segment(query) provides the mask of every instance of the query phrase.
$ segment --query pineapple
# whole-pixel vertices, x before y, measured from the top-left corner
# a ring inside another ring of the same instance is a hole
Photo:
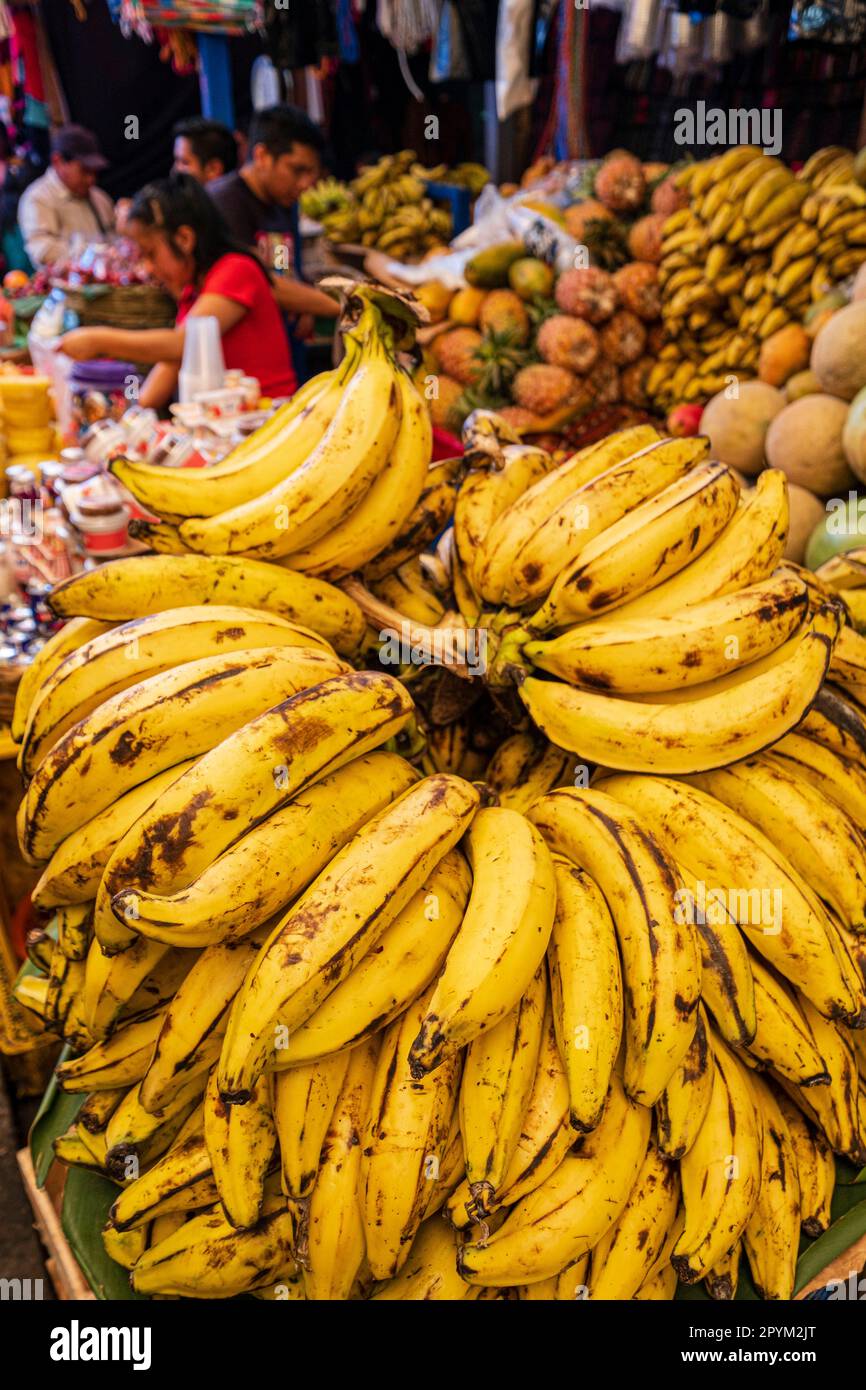
[[[614,313],[618,303],[617,290],[612,278],[607,272],[596,267],[567,270],[558,279],[555,292],[556,303],[562,312],[584,319],[595,325],[602,323]]]
[[[661,296],[657,270],[655,266],[645,261],[636,261],[621,268],[613,278],[622,305],[643,320],[648,322],[658,319],[661,314]]]
[[[568,369],[580,375],[591,368],[599,353],[599,343],[597,331],[588,322],[561,314],[546,319],[539,331],[537,339],[538,350],[545,362]]]
[[[551,415],[561,410],[579,406],[586,392],[586,388],[574,374],[563,367],[542,363],[528,365],[519,371],[513,381],[513,396],[518,405],[538,416]]]
[[[640,161],[628,153],[617,151],[605,159],[595,177],[595,196],[609,209],[616,212],[634,212],[643,204],[646,194],[646,181]]]
[[[599,331],[599,339],[602,352],[607,359],[616,366],[623,366],[634,362],[644,353],[646,345],[646,330],[640,319],[629,310],[619,310],[613,316]]]
[[[628,235],[628,248],[634,261],[660,263],[662,255],[662,230],[667,219],[664,214],[652,213],[638,219],[632,226]]]
[[[479,317],[479,325],[482,330],[491,330],[498,333],[506,332],[510,334],[513,342],[518,346],[524,345],[528,340],[530,332],[530,322],[528,313],[522,299],[512,290],[500,289],[487,294],[481,306]]]
[[[461,404],[464,389],[460,382],[442,373],[436,379],[436,395],[430,396],[425,388],[422,393],[427,403],[433,425],[458,434],[464,418]]]
[[[467,327],[459,327],[440,335],[435,340],[433,347],[436,359],[441,371],[464,386],[474,384],[480,373],[480,366],[475,355],[482,341],[482,336],[477,330]]]

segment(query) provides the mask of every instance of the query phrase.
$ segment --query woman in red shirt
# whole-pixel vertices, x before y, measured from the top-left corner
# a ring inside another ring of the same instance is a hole
[[[175,328],[134,330],[95,327],[75,329],[61,337],[57,348],[78,361],[107,357],[154,365],[143,386],[138,401],[143,406],[163,407],[173,398],[183,353],[185,320],[191,316],[213,316],[219,322],[226,368],[237,368],[258,379],[265,396],[290,396],[297,388],[286,334],[266,270],[252,252],[234,244],[213,202],[194,178],[181,174],[148,184],[132,201],[124,231],[136,242],[148,272],[179,302]]]

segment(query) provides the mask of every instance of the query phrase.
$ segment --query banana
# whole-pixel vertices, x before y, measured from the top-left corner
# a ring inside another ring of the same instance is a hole
[[[164,1109],[154,1112],[145,1111],[140,1101],[140,1085],[131,1088],[112,1114],[104,1133],[106,1152],[105,1166],[110,1176],[120,1181],[130,1177],[138,1177],[142,1164],[158,1156],[167,1149],[183,1123],[200,1103],[205,1084],[204,1076],[194,1076],[186,1082]]]
[[[292,1248],[294,1222],[283,1197],[271,1197],[265,1202],[261,1219],[254,1228],[236,1230],[220,1211],[212,1211],[192,1217],[174,1233],[146,1251],[131,1272],[130,1278],[134,1290],[141,1294],[212,1299],[229,1298],[292,1276],[296,1268]]]
[[[529,815],[554,850],[568,858],[592,876],[608,904],[616,929],[622,960],[625,1010],[625,1086],[628,1096],[648,1106],[656,1102],[687,1053],[694,1034],[700,986],[700,956],[694,927],[677,916],[676,903],[682,885],[674,864],[639,817],[597,790],[557,790],[538,800]]]
[[[838,610],[829,606],[815,613],[802,635],[792,640],[793,650],[773,668],[750,678],[746,667],[736,688],[715,691],[701,698],[698,692],[687,691],[688,699],[670,704],[609,697],[558,682],[529,677],[519,688],[519,695],[536,725],[552,741],[590,761],[609,767],[660,773],[696,773],[720,767],[737,758],[746,757],[777,741],[797,724],[811,704],[822,683],[839,624]]]
[[[204,756],[154,803],[117,845],[107,866],[97,895],[95,927],[100,940],[111,941],[113,919],[148,935],[148,902],[140,897],[142,891],[164,895],[188,887],[229,845],[324,774],[332,772],[396,734],[409,719],[413,706],[406,689],[391,675],[354,671],[342,676],[331,670],[320,684],[299,677],[307,687],[242,726]],[[158,936],[172,938],[158,918],[166,912],[156,904]]]
[[[656,441],[618,461],[570,495],[554,510],[520,549],[503,589],[505,602],[514,607],[538,601],[553,587],[558,575],[592,548],[592,543],[642,505],[652,506],[651,500],[675,485],[709,454],[709,439],[699,437]]]
[[[444,1059],[499,1023],[524,995],[543,960],[551,934],[556,901],[556,890],[550,854],[541,836],[519,813],[496,806],[478,810],[466,836],[466,851],[473,874],[472,889],[463,921],[451,946],[410,1053],[411,1073],[416,1080],[440,1066]],[[509,864],[509,877],[502,876],[503,859]]]
[[[368,581],[376,580],[391,572],[406,561],[421,553],[436,540],[452,519],[457,493],[455,478],[459,470],[461,460],[453,459],[431,465],[427,471],[423,489],[417,502],[392,542],[382,550],[365,566],[364,575]]]
[[[103,1244],[106,1254],[123,1268],[131,1270],[147,1248],[148,1231],[144,1228],[123,1233],[118,1231],[110,1222],[103,1227],[102,1234]]]
[[[22,851],[30,861],[47,860],[64,838],[110,805],[119,796],[185,758],[206,752],[250,718],[251,713],[338,673],[343,663],[318,650],[261,647],[254,652],[237,652],[189,662],[147,679],[105,702],[66,733],[42,762],[29,786],[22,816]]]
[[[465,1175],[466,1167],[463,1141],[460,1129],[460,1108],[458,1103],[453,1112],[444,1154],[439,1165],[439,1176],[430,1185],[430,1189],[423,1213],[423,1220],[441,1211]]]
[[[121,625],[75,650],[45,684],[34,704],[22,742],[18,767],[29,778],[47,753],[70,728],[108,699],[146,678],[168,670],[184,662],[211,656],[215,651],[228,652],[266,647],[302,647],[334,654],[330,646],[309,629],[302,629],[275,615],[229,606],[204,606],[173,609],[169,612]]]
[[[73,1126],[70,1130],[54,1139],[52,1146],[55,1158],[63,1164],[97,1170],[101,1170],[101,1163],[86,1146],[77,1131],[77,1127]]]
[[[233,1005],[220,1061],[220,1091],[227,1100],[240,1103],[273,1051],[272,1025],[278,1025],[276,1037],[301,1025],[346,977],[426,880],[434,867],[459,840],[480,802],[478,791],[460,779],[441,774],[425,778],[356,835],[331,862],[276,927]]]
[[[675,1072],[656,1104],[657,1140],[660,1153],[671,1160],[680,1159],[694,1144],[710,1105],[715,1065],[709,1043],[706,1021],[703,1013],[699,1010],[694,1037],[682,1063]]]
[[[546,976],[542,965],[517,1004],[499,1023],[471,1042],[466,1051],[459,1101],[459,1125],[465,1157],[465,1170],[476,1212],[483,1218],[500,1188],[516,1151],[538,1066],[547,991]]]
[[[527,642],[522,654],[534,665],[570,683],[613,694],[648,693],[695,685],[737,669],[775,650],[793,634],[805,615],[808,599],[806,587],[796,576],[781,574],[735,592],[683,610],[678,614],[617,622],[615,613],[607,620],[579,625],[552,639]]]
[[[446,610],[439,596],[430,589],[425,582],[417,556],[373,585],[373,592],[386,603],[414,622],[434,626],[441,622]]]
[[[863,1146],[859,1132],[858,1109],[858,1063],[848,1029],[842,1028],[824,1018],[802,991],[798,1001],[830,1077],[829,1084],[804,1088],[794,1086],[778,1073],[780,1085],[810,1117],[816,1120],[834,1151],[847,1156],[860,1165],[863,1161]]]
[[[274,1076],[273,1114],[281,1155],[282,1189],[287,1196],[297,1200],[308,1197],[316,1181],[323,1143],[345,1080],[350,1061],[364,1050],[357,1049],[322,1058],[309,1064],[291,1068]]]
[[[71,959],[62,949],[59,943],[54,945],[49,973],[44,1015],[45,1022],[62,1033],[67,1015],[74,999],[82,991],[85,975],[85,963],[80,959]]]
[[[561,1164],[550,1178],[511,1210],[501,1228],[484,1243],[464,1243],[458,1254],[458,1272],[470,1283],[497,1286],[530,1283],[557,1275],[601,1240],[623,1210],[640,1171],[648,1145],[651,1112],[628,1098],[615,1073],[601,1124]]]
[[[825,798],[831,801],[857,826],[866,825],[866,775],[849,759],[809,737],[805,737],[795,730],[777,743],[763,756],[767,763],[789,773],[823,794]]]
[[[166,1006],[147,1070],[142,1082],[140,1097],[143,1107],[150,1112],[166,1105],[183,1085],[187,1077],[207,1070],[218,1057],[226,1024],[226,1012],[269,931],[267,925],[243,940],[216,944],[203,950]]]
[[[834,651],[829,673],[830,679],[843,688],[848,696],[861,704],[866,703],[866,638],[846,626],[840,632],[838,643]]]
[[[402,403],[400,425],[394,445],[381,471],[354,509],[330,531],[307,548],[291,552],[286,562],[289,568],[311,575],[339,578],[366,565],[395,540],[420,499],[425,484],[432,448],[432,428],[426,404],[405,372],[398,371],[397,384]]]
[[[404,1266],[397,1275],[379,1288],[372,1296],[372,1301],[462,1301],[470,1292],[470,1286],[457,1274],[457,1248],[454,1231],[443,1222],[428,1218],[419,1229]]]
[[[721,894],[751,945],[789,981],[808,995],[828,1016],[844,1018],[856,1012],[855,1001],[830,945],[823,917],[805,886],[777,849],[759,832],[723,804],[694,787],[665,778],[620,776],[609,777],[597,785],[608,795],[646,817],[663,844],[705,885],[708,896]]]
[[[527,630],[535,635],[598,615],[629,601],[672,576],[706,550],[725,527],[736,509],[740,486],[726,465],[712,463],[699,466],[650,500],[634,508],[581,549],[577,559],[559,573],[543,606],[526,622]]]
[[[759,1066],[770,1067],[795,1085],[812,1086],[829,1082],[827,1066],[819,1052],[814,1037],[792,992],[778,976],[757,958],[752,958],[757,1018],[757,1031],[746,1052]]]
[[[812,739],[856,764],[861,768],[866,766],[866,719],[858,706],[845,698],[841,692],[828,685],[822,688],[808,714],[795,731]]]
[[[530,734],[516,734],[500,744],[490,761],[484,775],[485,782],[495,795],[499,805],[524,813],[537,798],[555,787],[574,784],[574,759],[567,753],[546,742],[542,743]]]
[[[418,780],[413,768],[396,754],[376,751],[356,758],[303,789],[288,803],[255,824],[223,852],[216,854],[211,843],[207,865],[187,886],[165,895],[136,888],[121,896],[124,905],[135,899],[135,929],[153,939],[189,948],[238,941],[289,904],[360,828]],[[213,785],[223,787],[223,780],[215,777]]]
[[[556,1039],[550,998],[548,998],[542,1030],[537,1069],[517,1147],[499,1191],[491,1196],[488,1204],[493,1211],[512,1205],[539,1186],[556,1170],[574,1141],[574,1132],[569,1125],[569,1095],[567,1079]],[[479,1218],[467,1181],[462,1181],[446,1201],[446,1213],[452,1224],[461,1229]]]
[[[783,1092],[777,1092],[775,1099],[784,1117],[795,1153],[800,1202],[799,1219],[805,1234],[814,1238],[823,1233],[831,1223],[831,1205],[835,1182],[835,1164],[832,1151],[820,1131],[810,1124],[797,1106]]]
[[[194,764],[194,760],[188,760],[173,767],[132,789],[63,840],[53,854],[31,894],[34,907],[45,908],[89,902],[95,897],[103,871],[118,840],[161,793]]]
[[[372,1032],[383,1028],[434,981],[463,919],[472,879],[464,857],[451,849],[437,865],[424,885],[412,898],[343,983],[339,985],[304,1023],[290,1033],[285,1047],[276,1054],[276,1070],[281,1074],[286,1067],[292,1070],[300,1064],[315,1063],[358,1043]]]
[[[677,1286],[677,1276],[672,1266],[668,1265],[644,1284],[632,1297],[636,1300],[646,1300],[669,1301],[674,1298]]]
[[[84,1016],[88,1027],[96,1039],[106,1038],[124,1009],[129,1007],[135,993],[169,953],[170,947],[137,938],[122,959],[105,955],[96,939],[92,941],[85,966],[83,990]],[[195,957],[190,957],[186,965],[191,966]]]
[[[530,487],[494,522],[482,544],[481,554],[475,559],[474,574],[476,586],[484,599],[495,604],[501,604],[518,554],[541,525],[582,486],[641,449],[659,441],[658,432],[648,424],[629,428],[585,448]]]
[[[761,1180],[756,1204],[743,1233],[743,1242],[756,1290],[762,1299],[790,1300],[793,1296],[799,1241],[800,1213],[800,1196],[796,1151],[783,1113],[772,1092],[759,1078],[753,1077],[751,1085],[763,1134],[761,1149]]]
[[[211,1161],[202,1131],[179,1139],[165,1153],[133,1180],[124,1184],[123,1189],[111,1208],[110,1217],[116,1228],[121,1231],[143,1227],[163,1215],[182,1213],[215,1203],[219,1198],[212,1172]]]
[[[248,1103],[243,1106],[227,1106],[218,1093],[216,1067],[208,1078],[204,1101],[204,1137],[223,1210],[232,1225],[241,1228],[253,1227],[259,1218],[263,1202],[265,1178],[272,1159],[277,1138],[273,1110],[272,1082],[269,1076],[258,1077]]]
[[[588,1297],[594,1300],[627,1300],[632,1298],[650,1276],[676,1220],[680,1199],[680,1184],[677,1166],[666,1158],[655,1144],[651,1142],[625,1206],[616,1222],[592,1249]]]
[[[374,326],[358,325],[365,335],[359,364],[344,388],[331,425],[295,472],[244,503],[227,508],[211,518],[190,518],[180,526],[180,538],[194,550],[208,554],[228,554],[255,550],[259,557],[269,559],[286,556],[320,540],[350,513],[380,474],[397,440],[403,400],[396,368]]]
[[[10,728],[12,738],[18,744],[22,740],[32,705],[42,687],[70,654],[86,643],[110,630],[111,624],[91,618],[77,617],[65,624],[44,643],[31,662],[23,668],[16,692],[14,708]]]
[[[58,908],[56,915],[58,944],[60,950],[71,961],[85,959],[89,950],[92,928],[92,903],[87,902]]]
[[[343,394],[359,363],[352,335],[346,335],[347,353],[338,368],[312,379],[262,427],[236,447],[221,462],[202,469],[168,469],[163,466],[125,458],[113,459],[110,470],[146,510],[173,522],[187,517],[212,516],[250,501],[297,471],[330,427]]]
[[[109,562],[60,582],[50,592],[50,607],[60,617],[82,616],[110,623],[130,621],[180,606],[209,604],[234,605],[270,612],[314,630],[344,656],[356,653],[365,632],[365,618],[356,604],[339,589],[319,579],[256,560],[225,557],[147,555]]]
[[[617,620],[650,617],[678,612],[708,599],[725,595],[765,579],[772,573],[782,556],[787,538],[789,521],[786,479],[780,470],[768,469],[759,475],[755,486],[713,545],[683,570],[664,583],[618,608]]]
[[[80,1129],[92,1134],[104,1132],[110,1118],[120,1102],[126,1094],[127,1088],[122,1087],[104,1091],[95,1091],[87,1096],[77,1115],[77,1122]]]
[[[317,1177],[310,1198],[302,1240],[305,1255],[303,1274],[306,1298],[317,1301],[348,1299],[365,1255],[365,1228],[359,1201],[359,1187],[364,1129],[372,1100],[377,1069],[377,1039],[370,1039],[349,1053],[346,1072],[324,1139]]]
[[[754,985],[751,961],[744,938],[722,895],[706,890],[706,884],[700,883],[685,864],[678,860],[677,867],[685,889],[677,907],[696,925],[702,964],[701,992],[703,1001],[711,1011],[717,1028],[724,1040],[734,1046],[747,1046],[754,1038],[757,1026]]]
[[[148,1018],[137,1019],[119,1028],[105,1041],[96,1043],[80,1055],[61,1062],[56,1069],[57,1080],[63,1090],[72,1093],[115,1090],[120,1087],[127,1088],[137,1084],[145,1074],[162,1022],[161,1009]]]
[[[812,890],[840,916],[844,924],[854,931],[866,931],[866,846],[850,819],[819,791],[771,761],[759,757],[738,762],[735,766],[695,776],[692,783],[715,796],[760,830],[774,844],[784,844],[786,857]]]
[[[679,1163],[686,1223],[670,1259],[679,1279],[690,1284],[708,1275],[741,1237],[756,1206],[761,1178],[760,1123],[748,1077],[731,1053],[711,1036],[715,1063],[710,1105],[694,1143]]]
[[[462,1066],[461,1054],[452,1054],[434,1072],[420,1080],[413,1080],[408,1061],[409,1047],[430,1004],[429,990],[384,1031],[375,1073],[367,1123],[362,1140],[360,1197],[369,1267],[375,1279],[392,1278],[405,1263],[428,1201],[428,1183],[437,1179],[446,1150],[452,1113],[456,1103]]]
[[[708,1271],[704,1279],[704,1286],[709,1296],[718,1301],[731,1301],[735,1297],[739,1279],[739,1269],[742,1253],[742,1242],[740,1239],[726,1254],[721,1257],[712,1270]]]
[[[454,516],[454,534],[459,557],[468,580],[477,588],[476,568],[491,529],[500,516],[530,488],[550,471],[553,460],[545,451],[533,447],[512,445],[503,447],[501,469],[492,464],[484,469],[472,472],[465,478],[458,493]]]
[[[568,1077],[570,1100],[570,1124],[579,1134],[590,1132],[599,1123],[609,1087],[611,1075],[621,1042],[623,1015],[622,980],[615,928],[603,896],[591,876],[558,854],[553,860],[556,889],[556,910],[548,954],[552,1003],[558,1043]]]

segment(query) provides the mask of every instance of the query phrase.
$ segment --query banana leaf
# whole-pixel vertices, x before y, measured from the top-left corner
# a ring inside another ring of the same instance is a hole
[[[67,1173],[61,1216],[63,1230],[74,1256],[97,1299],[103,1300],[148,1301],[131,1290],[128,1271],[113,1261],[105,1251],[102,1238],[102,1229],[108,1218],[108,1213],[119,1192],[117,1186],[99,1174],[82,1168],[70,1168]]]
[[[795,1293],[799,1291],[834,1260],[844,1253],[852,1244],[866,1234],[866,1200],[859,1185],[855,1183],[838,1186],[834,1194],[831,1212],[833,1220],[827,1231],[809,1243],[798,1260],[795,1288]]]
[[[29,1132],[29,1148],[38,1187],[43,1188],[53,1161],[53,1140],[69,1130],[86,1098],[85,1094],[68,1094],[61,1090],[55,1078],[52,1074]],[[72,1055],[70,1048],[66,1047],[60,1055],[60,1062]]]

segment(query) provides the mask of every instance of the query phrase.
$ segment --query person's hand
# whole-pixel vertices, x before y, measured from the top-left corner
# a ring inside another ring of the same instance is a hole
[[[63,353],[75,361],[88,361],[101,355],[100,334],[99,330],[94,328],[79,328],[70,331],[60,337],[55,346],[55,351]]]
[[[115,205],[115,227],[117,234],[122,236],[126,235],[126,225],[129,212],[132,206],[132,198],[120,198]]]
[[[294,328],[294,336],[299,341],[307,341],[312,337],[315,324],[315,320],[313,314],[302,314],[297,317]]]

